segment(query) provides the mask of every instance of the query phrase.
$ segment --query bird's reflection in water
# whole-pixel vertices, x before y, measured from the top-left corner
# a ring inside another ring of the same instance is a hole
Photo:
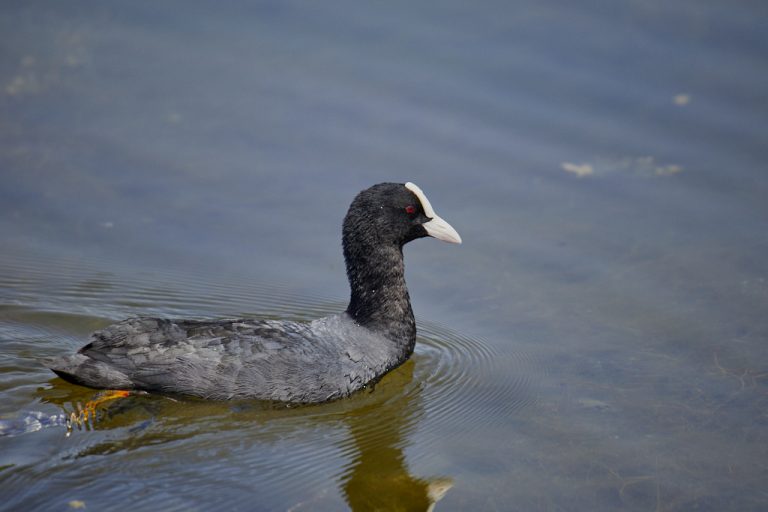
[[[415,362],[409,361],[397,371],[390,373],[376,387],[377,400],[351,411],[346,418],[351,434],[351,440],[356,448],[349,467],[341,477],[341,484],[347,503],[353,511],[431,511],[435,505],[453,485],[452,479],[443,477],[421,478],[411,474],[407,465],[404,450],[408,444],[408,434],[412,432],[423,414],[419,389],[413,378]]]
[[[185,448],[194,451],[201,448],[197,442],[181,446],[178,442],[216,430],[227,440],[233,432],[242,447],[281,442],[293,434],[300,438],[318,427],[345,427],[350,434],[335,446],[319,446],[318,451],[327,448],[329,454],[339,448],[348,456],[344,467],[336,469],[338,488],[352,511],[430,511],[453,485],[453,480],[445,477],[422,478],[410,474],[404,451],[412,442],[409,437],[424,414],[420,390],[421,377],[414,378],[414,371],[418,372],[417,363],[411,360],[384,377],[372,391],[365,390],[349,399],[322,405],[289,409],[272,407],[257,402],[235,403],[176,399],[155,395],[135,396],[110,402],[86,428],[101,430],[127,429],[127,436],[114,436],[81,446],[78,456],[114,454],[150,445],[157,446],[172,442],[176,456],[184,457]],[[37,390],[41,402],[57,404],[66,415],[97,395],[96,391],[68,384],[57,378],[50,380],[52,388]],[[217,464],[234,464],[233,460],[210,460],[211,470],[215,472]],[[310,500],[298,508],[308,510],[323,504]],[[147,450],[147,457],[152,457],[152,452]]]
[[[344,475],[343,490],[348,504],[353,511],[432,511],[437,501],[441,499],[453,485],[451,478],[440,478],[424,479],[415,477],[408,472],[402,449],[389,447],[382,447],[361,452],[354,462],[349,474]]]

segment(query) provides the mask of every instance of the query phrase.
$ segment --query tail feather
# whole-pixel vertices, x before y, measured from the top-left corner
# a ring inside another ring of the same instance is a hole
[[[102,361],[97,361],[79,353],[45,361],[44,364],[63,380],[76,384],[99,389],[133,389],[134,385],[131,380],[126,374]]]

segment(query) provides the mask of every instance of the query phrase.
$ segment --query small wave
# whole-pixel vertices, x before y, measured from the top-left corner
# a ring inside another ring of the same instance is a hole
[[[301,473],[306,494],[322,493],[330,466],[347,493],[358,483],[358,477],[387,467],[395,481],[403,483],[403,492],[419,489],[431,480],[411,476],[403,451],[418,430],[420,461],[427,460],[431,444],[456,434],[464,434],[495,419],[505,423],[510,416],[535,403],[534,383],[542,371],[533,357],[515,350],[513,341],[482,339],[418,317],[418,339],[413,357],[369,388],[345,400],[314,406],[291,408],[254,403],[210,403],[144,395],[109,405],[85,436],[77,435],[72,458],[119,452],[121,473],[142,475],[147,464],[139,448],[152,446],[153,460],[176,458],[193,462],[202,456],[228,461],[216,465],[217,477],[228,482],[250,479],[279,496],[290,492],[295,482],[284,475]],[[49,356],[78,347],[91,331],[128,316],[199,317],[246,316],[307,320],[342,310],[345,302],[274,285],[185,274],[180,272],[106,268],[97,262],[59,262],[6,258],[0,260],[0,286],[11,286],[0,294],[0,315],[5,331],[0,334],[10,342],[12,365],[22,369],[31,356]],[[26,412],[0,425],[0,434],[13,435],[64,425],[61,421],[93,392],[50,377],[51,386],[36,393],[36,400],[63,411],[44,414]],[[180,474],[157,478],[157,485],[189,486],[190,493],[195,493],[195,475]],[[48,373],[41,366],[39,373],[29,372],[24,386]],[[28,404],[28,393],[17,386],[4,392],[22,394]]]
[[[15,418],[9,419],[0,419],[0,436],[12,437],[18,435],[38,431],[44,428],[67,426],[67,416],[62,413],[49,414],[41,411],[28,411]]]
[[[424,368],[424,375],[420,376],[423,383],[423,399],[428,408],[430,419],[443,425],[450,424],[457,430],[470,431],[478,421],[489,422],[492,418],[509,416],[519,409],[535,403],[535,394],[532,388],[533,381],[541,374],[538,364],[527,353],[510,350],[502,351],[482,338],[466,335],[436,324],[422,321],[420,325],[421,343],[416,355],[419,365]]]

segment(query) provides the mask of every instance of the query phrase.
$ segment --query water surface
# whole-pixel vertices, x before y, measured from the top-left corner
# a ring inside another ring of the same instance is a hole
[[[214,8],[201,2],[166,2],[160,5],[5,2],[0,12],[0,424],[11,426],[0,439],[0,507],[9,510],[121,509],[366,510],[488,510],[764,510],[768,504],[768,174],[768,37],[763,29],[767,8],[760,2],[627,2],[395,2],[373,5],[350,2],[236,2]],[[284,409],[257,403],[216,403],[141,395],[104,404],[95,421],[70,433],[54,420],[35,425],[31,412],[50,419],[75,411],[96,392],[64,383],[40,365],[39,359],[75,351],[94,330],[131,315],[311,319],[344,308],[347,292],[340,246],[340,222],[354,193],[379,181],[414,181],[426,191],[437,211],[462,233],[462,247],[422,239],[406,247],[407,277],[420,335],[414,358],[367,392],[331,405]]]

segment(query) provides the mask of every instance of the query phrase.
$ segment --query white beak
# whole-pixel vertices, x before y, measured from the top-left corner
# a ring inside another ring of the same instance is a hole
[[[447,222],[439,216],[434,215],[431,220],[423,224],[423,226],[429,235],[435,238],[451,243],[461,244],[462,242],[461,238],[457,231]]]

